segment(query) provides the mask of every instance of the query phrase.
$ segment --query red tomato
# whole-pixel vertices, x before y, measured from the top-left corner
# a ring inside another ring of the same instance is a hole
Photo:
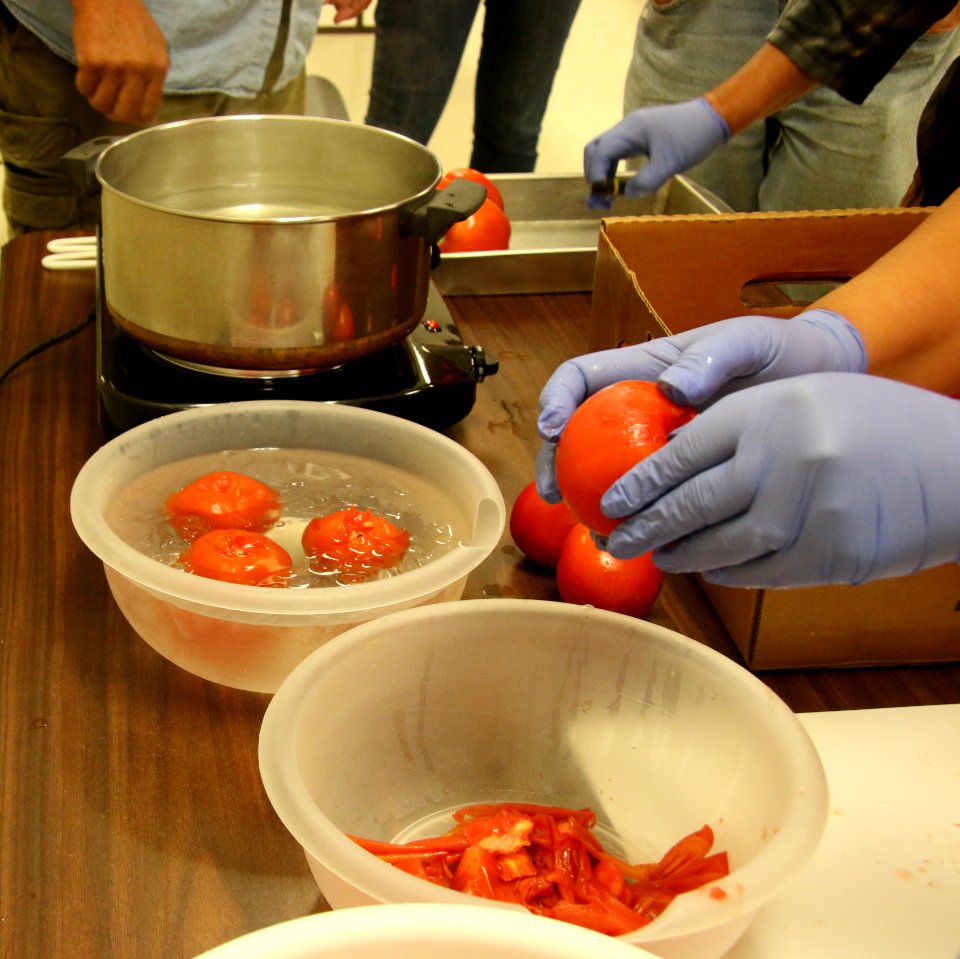
[[[455,179],[459,178],[468,179],[483,185],[487,191],[487,197],[502,210],[505,209],[501,193],[492,181],[480,171],[470,168],[453,168],[445,174],[438,183],[438,190],[446,187]]]
[[[587,398],[571,416],[561,435],[556,454],[555,466],[558,485],[563,498],[578,521],[601,534],[608,535],[619,522],[604,516],[600,509],[600,498],[613,482],[647,456],[659,449],[667,442],[670,433],[694,417],[697,412],[691,407],[682,407],[669,400],[652,381],[625,380],[604,388]]]
[[[235,528],[262,531],[268,528],[280,517],[280,498],[269,486],[244,474],[228,471],[219,471],[202,476],[167,498],[165,506],[170,522],[184,539],[191,540],[208,530]]]
[[[216,580],[249,586],[284,587],[292,569],[292,558],[282,547],[264,535],[247,529],[215,529],[200,535],[181,555],[180,560],[187,572]]]
[[[439,249],[445,253],[474,252],[488,250],[503,250],[508,248],[511,232],[510,222],[504,212],[488,198],[476,212],[466,219],[453,225],[438,243]]]
[[[313,570],[320,572],[338,572],[343,582],[361,582],[380,570],[396,566],[400,563],[409,545],[409,533],[386,519],[369,511],[352,507],[315,518],[307,525],[302,536],[302,544]]]
[[[633,559],[617,559],[595,545],[587,528],[579,523],[565,540],[557,566],[557,585],[562,601],[574,604],[587,604],[599,608],[640,618],[647,616],[653,607],[663,584],[664,573],[653,564],[649,553]]]
[[[535,483],[531,482],[521,491],[512,508],[509,523],[510,533],[516,545],[530,561],[546,567],[555,569],[564,540],[577,521],[565,503],[551,504],[542,499],[536,489]]]

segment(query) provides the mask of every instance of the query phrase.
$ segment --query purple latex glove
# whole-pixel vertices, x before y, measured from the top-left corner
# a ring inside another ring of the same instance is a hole
[[[552,503],[560,500],[553,468],[554,447],[570,415],[591,393],[623,379],[655,380],[675,403],[702,408],[732,392],[762,383],[812,372],[865,372],[866,354],[861,335],[845,318],[831,311],[813,308],[790,320],[761,316],[746,316],[725,320],[668,337],[658,338],[643,344],[584,355],[561,364],[540,393],[539,433],[544,442],[538,455],[536,477],[539,494]]]
[[[630,113],[614,126],[588,143],[584,150],[584,171],[586,180],[591,183],[607,181],[614,177],[619,160],[645,155],[649,160],[624,186],[625,196],[637,196],[653,192],[669,178],[697,164],[730,138],[730,132],[727,123],[705,98],[701,97],[687,102],[638,109]],[[592,194],[587,203],[596,206],[609,206],[609,198]]]
[[[730,586],[771,587],[856,583],[910,573],[934,565],[960,561],[960,401],[869,374],[820,373],[763,384],[724,397],[678,431],[667,445],[612,484],[600,503],[608,516],[627,517],[608,537],[605,548],[620,558],[654,550],[653,561],[667,572],[703,572],[708,581]]]

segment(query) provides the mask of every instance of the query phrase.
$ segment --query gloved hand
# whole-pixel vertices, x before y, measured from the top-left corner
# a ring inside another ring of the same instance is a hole
[[[584,399],[601,388],[624,379],[654,379],[675,403],[701,408],[727,394],[756,384],[812,372],[864,372],[867,360],[861,335],[845,318],[829,310],[812,309],[787,320],[762,316],[746,316],[725,320],[639,345],[584,355],[561,364],[548,381],[540,394],[539,434],[545,442],[538,455],[536,478],[539,494],[552,503],[560,499],[553,470],[553,451],[568,418]]]
[[[614,176],[619,160],[642,155],[648,157],[648,161],[624,186],[625,196],[637,196],[653,192],[670,177],[695,165],[730,138],[730,130],[725,121],[706,99],[702,97],[688,102],[636,109],[614,126],[588,143],[584,150],[584,171],[587,182],[606,181]],[[589,205],[609,206],[609,199],[591,195]]]
[[[825,372],[768,383],[727,396],[679,430],[669,443],[614,483],[601,500],[604,513],[625,519],[609,536],[604,547],[618,558],[654,550],[653,561],[667,572],[701,571],[710,582],[731,586],[770,587],[863,582],[960,560],[960,401],[876,376]]]

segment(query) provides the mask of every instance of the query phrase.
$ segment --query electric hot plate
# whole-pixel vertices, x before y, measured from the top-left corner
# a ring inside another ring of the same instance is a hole
[[[395,345],[328,370],[275,374],[244,371],[223,371],[192,367],[158,353],[124,332],[109,313],[101,290],[97,298],[98,378],[101,428],[110,437],[158,416],[188,408],[222,402],[262,399],[290,399],[351,404],[395,415],[441,431],[464,418],[474,406],[477,383],[497,372],[498,362],[486,356],[482,347],[466,345],[440,294],[431,283],[426,311],[420,323],[406,338]]]

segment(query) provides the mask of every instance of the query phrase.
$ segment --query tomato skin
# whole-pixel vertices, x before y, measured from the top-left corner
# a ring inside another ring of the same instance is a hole
[[[665,574],[653,564],[650,553],[631,559],[617,559],[596,546],[586,525],[578,524],[566,538],[557,565],[557,584],[561,599],[565,602],[578,605],[587,605],[640,618],[647,616],[653,608],[662,587]]]
[[[438,244],[441,253],[454,253],[508,249],[511,232],[511,224],[505,213],[491,200],[487,199],[476,212],[463,221],[455,223],[440,240]]]
[[[542,499],[536,489],[535,483],[531,482],[521,492],[515,501],[510,514],[509,529],[514,542],[527,559],[534,563],[549,568],[556,567],[564,540],[577,522],[565,503],[551,504]]]
[[[672,403],[652,381],[624,380],[606,387],[589,396],[573,413],[561,434],[556,453],[555,465],[557,481],[562,497],[576,518],[596,532],[607,536],[621,521],[605,517],[600,508],[600,500],[604,492],[619,478],[644,458],[662,447],[668,440],[670,433],[694,417],[697,410]]]
[[[446,187],[454,180],[458,178],[468,179],[479,183],[484,186],[487,192],[487,198],[497,205],[501,210],[505,210],[503,198],[499,190],[493,182],[481,172],[475,169],[466,167],[460,167],[449,170],[438,183],[438,190]]]
[[[521,905],[533,913],[583,926],[614,937],[641,928],[657,917],[677,895],[729,876],[729,862],[725,851],[710,853],[714,836],[709,824],[678,841],[659,862],[629,863],[607,852],[592,831],[598,820],[592,810],[525,804],[502,803],[464,807],[452,814],[457,825],[442,836],[398,844],[348,836],[359,846],[411,875],[473,895]],[[723,889],[715,886],[707,895],[717,900],[727,897]]]
[[[352,506],[312,519],[304,531],[302,537],[302,545],[314,572],[338,573],[343,582],[360,582],[385,569],[399,565],[409,546],[409,533],[377,514]]]
[[[212,529],[248,529],[262,532],[274,524],[281,514],[279,496],[267,485],[245,474],[229,471],[216,471],[200,477],[167,498],[165,506],[170,523],[184,539],[189,541]]]
[[[215,529],[198,536],[180,556],[180,561],[187,572],[207,578],[243,585],[269,587],[285,587],[292,570],[292,560],[289,554],[277,543],[260,533],[245,529]]]

